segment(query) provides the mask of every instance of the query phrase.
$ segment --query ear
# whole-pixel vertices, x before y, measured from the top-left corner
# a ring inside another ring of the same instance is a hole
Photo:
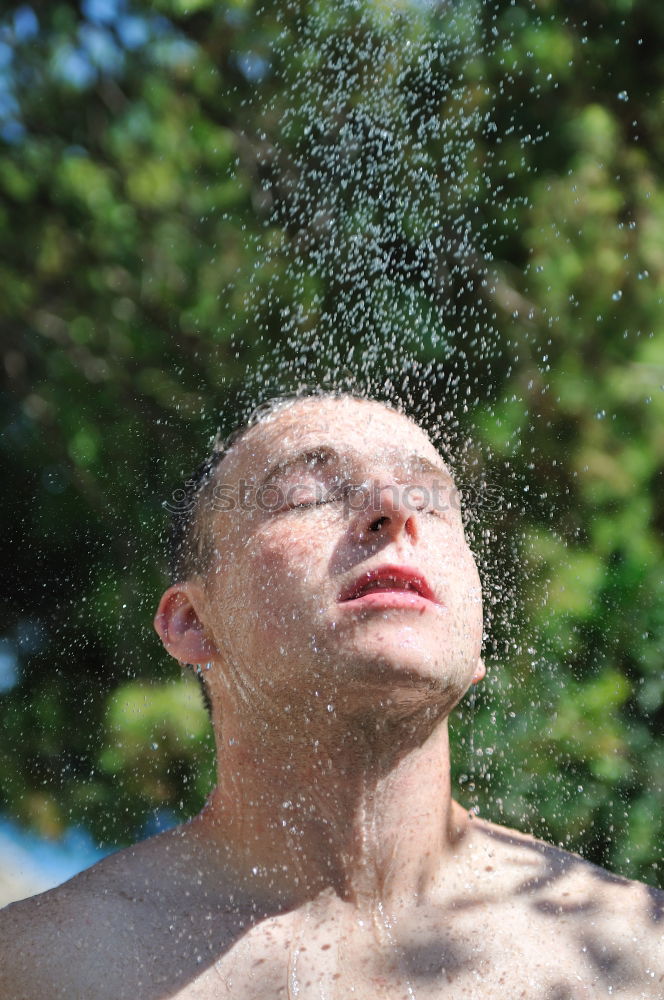
[[[472,681],[473,684],[476,684],[483,679],[486,673],[486,668],[484,663],[481,657],[478,660],[477,665]]]
[[[216,659],[217,649],[209,637],[197,609],[203,603],[198,588],[190,582],[180,584],[176,584],[167,589],[160,601],[154,620],[154,626],[164,646],[170,654],[182,663],[195,664],[205,663]]]

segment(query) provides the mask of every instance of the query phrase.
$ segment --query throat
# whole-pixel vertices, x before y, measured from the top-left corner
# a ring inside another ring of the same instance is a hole
[[[395,723],[378,733],[367,724],[356,729],[354,738],[347,747],[318,745],[256,746],[239,739],[227,741],[219,762],[219,781],[204,811],[207,828],[223,843],[233,866],[260,891],[277,891],[292,904],[310,899],[328,888],[343,900],[361,905],[387,905],[398,895],[419,898],[433,878],[435,870],[458,835],[450,787],[447,722],[444,718],[404,746],[403,734],[394,741],[399,726]],[[393,736],[389,754],[384,750]]]

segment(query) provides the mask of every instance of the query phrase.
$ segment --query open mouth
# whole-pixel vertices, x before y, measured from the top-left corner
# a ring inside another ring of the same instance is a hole
[[[359,601],[376,595],[379,601],[381,595],[385,595],[383,599],[388,599],[388,595],[402,596],[407,603],[419,603],[423,600],[435,603],[439,603],[427,581],[423,575],[409,567],[393,566],[383,566],[366,572],[342,590],[338,598],[339,602]]]

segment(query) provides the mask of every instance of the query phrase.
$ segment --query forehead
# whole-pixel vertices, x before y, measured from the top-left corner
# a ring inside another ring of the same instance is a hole
[[[377,461],[393,458],[397,453],[418,454],[444,467],[444,463],[425,432],[407,417],[373,400],[343,398],[306,398],[285,405],[246,432],[230,450],[224,463],[225,478],[248,475],[260,476],[276,461],[293,452],[324,444],[329,445],[339,452],[349,451]]]

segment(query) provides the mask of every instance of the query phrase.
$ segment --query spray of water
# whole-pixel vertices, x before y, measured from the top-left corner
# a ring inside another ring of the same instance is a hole
[[[258,403],[282,394],[331,389],[382,400],[412,415],[425,428],[452,468],[464,495],[466,528],[482,575],[485,607],[485,654],[494,667],[486,684],[484,719],[495,722],[495,711],[510,712],[510,691],[497,666],[515,644],[517,541],[506,527],[520,517],[519,484],[510,479],[509,447],[503,448],[498,486],[494,480],[498,461],[487,444],[478,445],[478,427],[492,416],[493,392],[518,352],[517,333],[504,337],[504,317],[518,299],[495,261],[518,197],[507,197],[499,180],[505,168],[494,118],[495,91],[485,76],[487,60],[499,40],[492,4],[407,4],[396,9],[345,1],[338,4],[312,3],[305,17],[286,4],[279,15],[280,31],[271,51],[271,82],[288,109],[279,115],[267,88],[259,88],[250,119],[260,121],[256,133],[244,136],[244,155],[261,175],[261,193],[254,208],[264,218],[260,245],[252,248],[256,263],[243,307],[248,330],[238,332],[234,349],[240,355],[258,344],[262,356],[240,390],[235,419],[242,423]],[[479,786],[491,788],[492,730],[476,730],[474,692],[459,711],[461,728],[455,748],[457,770],[467,807],[480,812]],[[289,996],[300,995],[301,949],[310,927],[306,921],[293,939],[288,972]],[[390,915],[380,904],[374,919],[378,943],[398,952]],[[240,676],[237,683],[261,714],[269,713],[269,703]],[[407,997],[416,998],[415,987],[402,967]],[[515,433],[513,449],[522,444]]]

